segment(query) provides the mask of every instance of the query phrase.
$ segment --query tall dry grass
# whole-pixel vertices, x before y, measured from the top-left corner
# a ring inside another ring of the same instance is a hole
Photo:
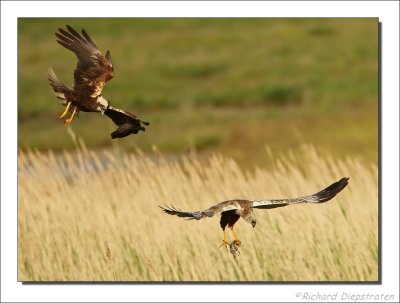
[[[338,161],[330,157],[318,155],[312,147],[305,147],[302,153],[283,156],[271,155],[274,160],[273,168],[268,170],[260,167],[244,171],[232,160],[215,154],[202,162],[193,155],[175,159],[168,159],[156,153],[150,156],[141,153],[127,154],[110,151],[92,151],[81,147],[75,153],[67,152],[59,154],[28,151],[19,153],[18,279],[22,281],[115,281],[376,281],[378,277],[378,168],[353,159]],[[170,203],[184,210],[201,210],[219,201],[235,198],[253,199],[291,197],[313,193],[342,177],[350,176],[349,186],[330,202],[320,205],[299,205],[269,210],[255,210],[258,222],[255,229],[240,219],[235,228],[242,242],[241,255],[235,259],[219,246],[223,237],[218,218],[190,221],[165,215],[156,205]]]

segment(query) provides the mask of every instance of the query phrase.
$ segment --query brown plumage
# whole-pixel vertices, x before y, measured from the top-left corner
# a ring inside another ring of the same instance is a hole
[[[106,115],[113,120],[114,123],[120,127],[110,135],[113,138],[121,138],[129,135],[138,133],[140,130],[145,131],[145,126],[150,124],[141,120],[133,114],[111,106],[109,101],[102,96],[101,94],[106,82],[112,79],[114,75],[114,69],[109,50],[105,51],[107,55],[103,56],[93,41],[83,28],[82,31],[82,36],[67,24],[67,31],[61,28],[55,33],[58,43],[77,55],[78,61],[74,73],[74,82],[72,90],[68,88],[58,79],[53,70],[49,67],[48,74],[48,80],[56,96],[66,108],[59,118],[63,118],[69,111],[73,111],[71,117],[65,120],[65,125],[69,125],[72,121],[74,117],[79,111],[90,112],[98,112]]]
[[[226,226],[231,228],[236,244],[240,246],[240,241],[235,233],[233,229],[234,225],[239,219],[241,217],[247,222],[251,224],[254,228],[256,224],[256,219],[253,210],[254,208],[263,209],[269,209],[286,206],[291,204],[308,203],[323,203],[328,201],[338,194],[342,190],[348,185],[349,178],[343,178],[332,184],[326,188],[312,195],[297,198],[285,199],[257,200],[253,201],[247,200],[230,200],[219,203],[203,211],[185,212],[172,206],[168,207],[163,207],[159,206],[164,212],[170,215],[174,215],[185,218],[188,220],[194,219],[199,220],[208,217],[212,217],[216,214],[221,213],[220,225],[224,233],[224,239],[222,245],[226,247],[229,243],[227,242],[225,230]]]

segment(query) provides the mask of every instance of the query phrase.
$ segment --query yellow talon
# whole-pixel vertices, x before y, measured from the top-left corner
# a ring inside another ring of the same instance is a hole
[[[219,247],[225,246],[225,247],[228,252],[228,249],[229,243],[226,241],[224,239],[222,243]]]
[[[72,123],[72,121],[77,111],[77,107],[75,106],[72,114],[71,117],[65,120],[64,126],[67,126]]]
[[[225,247],[228,253],[228,249],[229,241],[228,243],[226,236],[226,232],[224,228],[224,238],[222,244],[221,243],[220,247],[225,246]]]
[[[59,117],[60,119],[64,117],[68,112],[69,108],[71,104],[71,102],[68,102],[65,110]]]
[[[233,225],[231,229],[231,230],[233,234],[235,241],[234,239],[234,243],[238,246],[242,245],[241,244],[241,242],[238,238],[233,228]]]

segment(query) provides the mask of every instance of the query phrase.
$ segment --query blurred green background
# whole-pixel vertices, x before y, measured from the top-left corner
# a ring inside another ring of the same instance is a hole
[[[47,82],[46,71],[50,65],[67,86],[72,87],[76,56],[56,43],[54,32],[67,23],[78,30],[85,29],[103,53],[109,48],[112,55],[116,76],[105,87],[103,94],[113,105],[132,112],[151,124],[144,133],[113,141],[109,134],[116,128],[111,120],[98,114],[81,112],[70,127],[90,148],[118,148],[129,151],[139,148],[146,152],[156,146],[163,154],[176,155],[195,151],[202,157],[211,152],[218,152],[234,158],[244,165],[263,164],[269,159],[265,152],[266,145],[273,151],[284,152],[290,149],[296,151],[302,144],[312,144],[319,152],[328,152],[338,157],[357,156],[377,164],[378,154],[378,19],[343,18],[324,19],[294,18],[290,19],[274,18],[264,19],[242,18],[95,18],[88,19],[20,18],[18,22],[18,141],[20,149],[61,150],[74,148],[74,144],[58,116],[63,110]]]

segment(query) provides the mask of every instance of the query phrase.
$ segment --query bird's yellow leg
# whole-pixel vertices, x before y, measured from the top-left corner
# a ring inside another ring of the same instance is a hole
[[[72,121],[77,111],[77,107],[75,106],[73,110],[73,112],[70,118],[66,119],[64,125],[65,126],[69,126],[67,125],[71,124]]]
[[[65,110],[59,117],[60,119],[64,117],[67,113],[70,107],[71,103],[72,102],[68,102]]]
[[[226,237],[226,231],[224,228],[223,233],[224,231],[224,237],[223,242],[220,246],[220,247],[225,246],[225,247],[228,252],[228,246],[229,244]]]
[[[233,225],[231,229],[231,230],[233,234],[235,241],[235,245],[236,243],[239,247],[241,243],[241,242],[238,238],[233,228]]]

